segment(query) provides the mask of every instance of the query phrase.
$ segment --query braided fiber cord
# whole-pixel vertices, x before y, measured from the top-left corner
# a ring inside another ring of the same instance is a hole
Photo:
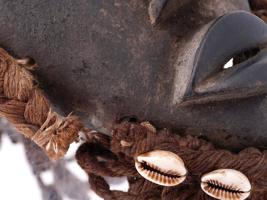
[[[50,103],[38,86],[27,65],[9,55],[5,50],[0,48],[0,116],[8,119],[20,133],[34,141],[37,144],[44,150],[51,159],[58,159],[64,155],[68,149],[70,143],[77,139],[78,133],[82,126],[81,122],[74,116],[63,117],[53,111]]]
[[[205,200],[214,199],[204,193],[200,187],[200,179],[203,174],[217,169],[228,168],[239,170],[248,177],[253,187],[249,199],[254,200],[266,200],[267,194],[267,152],[252,148],[245,149],[237,154],[232,153],[228,151],[214,148],[211,144],[201,139],[190,136],[182,137],[178,135],[169,133],[167,130],[157,132],[146,126],[139,124],[125,122],[115,126],[112,137],[106,136],[99,133],[90,133],[90,137],[87,138],[87,142],[81,145],[76,154],[76,158],[79,164],[89,176],[89,180],[91,187],[97,194],[105,199],[119,200],[124,199],[129,199],[140,200],[144,199],[181,200]],[[139,175],[135,169],[134,162],[137,155],[156,149],[165,150],[173,152],[180,156],[184,161],[189,173],[185,181],[180,185],[173,187],[166,187],[157,185],[146,180]],[[109,186],[103,177],[106,176],[116,177],[123,176],[127,176],[129,183],[129,188],[128,192],[110,190]]]

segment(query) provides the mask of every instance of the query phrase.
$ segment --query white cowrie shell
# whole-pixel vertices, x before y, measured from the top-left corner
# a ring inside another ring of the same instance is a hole
[[[173,153],[168,151],[158,150],[154,150],[137,156],[135,163],[135,166],[139,174],[145,178],[146,179],[154,183],[165,186],[174,186],[179,184],[183,182],[186,178],[187,171],[184,164],[183,160],[177,155]]]
[[[210,196],[217,199],[224,200],[244,200],[249,197],[251,190],[251,186],[250,182],[246,176],[242,173],[236,170],[232,169],[219,169],[206,174],[202,176],[201,181],[201,187],[204,192]]]

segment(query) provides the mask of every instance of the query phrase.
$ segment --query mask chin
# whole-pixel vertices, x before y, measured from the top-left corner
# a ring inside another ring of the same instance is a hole
[[[267,92],[267,50],[266,46],[267,40],[267,25],[259,18],[247,12],[242,11],[238,11],[224,15],[213,22],[209,24],[197,33],[196,37],[203,37],[199,41],[199,43],[191,42],[195,47],[193,51],[189,54],[184,66],[176,73],[176,85],[174,94],[174,102],[182,105],[193,104],[198,104],[215,101],[220,101],[232,99],[243,98],[264,94]],[[233,65],[227,69],[223,66],[231,59],[233,59]],[[191,59],[189,57],[191,53]]]

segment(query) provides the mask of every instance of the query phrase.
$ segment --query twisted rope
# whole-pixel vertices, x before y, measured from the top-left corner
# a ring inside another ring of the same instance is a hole
[[[31,69],[24,60],[17,60],[8,54],[5,50],[0,48],[0,116],[7,118],[9,122],[11,122],[18,131],[28,138],[32,140],[44,150],[51,159],[58,159],[66,153],[70,144],[77,139],[79,130],[82,128],[82,123],[74,116],[63,117],[53,111],[50,103],[43,93],[38,87],[38,85],[35,80],[30,71]]]
[[[204,194],[200,187],[200,179],[203,174],[221,168],[229,168],[238,170],[245,174],[251,182],[253,187],[252,191],[251,200],[266,200],[267,194],[267,152],[252,148],[245,149],[237,154],[232,153],[228,151],[214,148],[211,144],[201,139],[189,136],[183,137],[170,133],[166,130],[157,132],[147,125],[141,124],[127,123],[118,124],[114,129],[112,137],[106,136],[99,133],[92,132],[88,133],[87,142],[80,146],[76,154],[76,158],[79,164],[88,175],[91,188],[100,196],[108,200],[120,200],[124,199],[135,200],[155,199],[170,200],[205,200],[214,199]],[[146,180],[139,175],[135,169],[134,163],[137,155],[157,149],[165,150],[177,153],[184,161],[189,173],[185,181],[180,185],[173,187],[165,187],[157,185]],[[110,190],[109,186],[103,177],[108,176],[114,177],[119,176],[128,176],[129,188],[128,192]]]

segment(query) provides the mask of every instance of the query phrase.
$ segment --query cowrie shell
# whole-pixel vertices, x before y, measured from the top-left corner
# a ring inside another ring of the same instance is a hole
[[[162,150],[154,150],[137,156],[135,163],[135,166],[139,174],[148,180],[159,185],[166,186],[174,186],[179,184],[183,182],[186,178],[187,171],[184,164],[183,160],[177,155],[171,152]]]
[[[204,192],[210,196],[217,199],[224,200],[244,200],[249,197],[249,196],[251,192],[251,186],[250,182],[246,176],[242,173],[239,171],[232,169],[219,169],[206,174],[202,176],[201,181],[201,187]]]

